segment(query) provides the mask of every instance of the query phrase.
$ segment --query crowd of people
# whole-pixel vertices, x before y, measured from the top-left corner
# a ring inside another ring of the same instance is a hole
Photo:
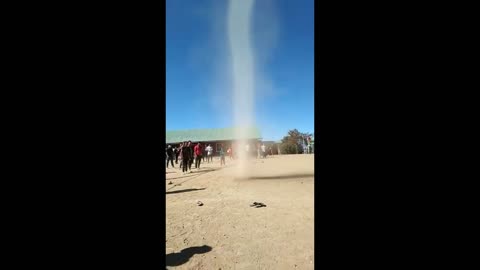
[[[213,162],[214,151],[212,146],[208,144],[204,147],[201,142],[194,144],[190,141],[186,141],[172,147],[172,145],[168,145],[166,149],[166,167],[168,168],[170,164],[172,168],[176,168],[174,164],[178,164],[180,159],[179,169],[181,168],[183,174],[192,173],[191,167],[194,162],[196,169],[200,169],[201,163],[206,161],[208,163]],[[250,144],[245,144],[245,151],[248,157],[267,158],[267,150],[266,145],[258,143],[255,147],[256,151],[250,151]],[[217,151],[219,155],[221,166],[225,165],[225,153],[229,156],[230,160],[234,160],[236,156],[231,146],[225,152],[222,144],[219,144]],[[272,151],[271,146],[269,150],[270,154]]]
[[[268,154],[273,155],[272,149],[273,148],[269,147],[268,152],[266,146],[263,144],[257,143],[256,147],[255,148],[256,151],[250,151],[250,145],[248,144],[245,145],[245,150],[247,154],[247,157],[255,157],[258,159],[262,158],[266,158]]]
[[[201,142],[194,144],[190,141],[186,141],[175,146],[168,145],[166,151],[167,169],[170,164],[172,168],[176,168],[174,164],[178,164],[180,159],[179,169],[181,167],[183,175],[184,174],[193,172],[191,168],[193,163],[195,164],[193,168],[200,169],[201,163],[206,160],[207,163],[213,162],[213,148],[209,143],[204,148]],[[222,145],[219,150],[221,165],[225,165],[225,159],[223,147]],[[231,151],[230,147],[227,152]]]

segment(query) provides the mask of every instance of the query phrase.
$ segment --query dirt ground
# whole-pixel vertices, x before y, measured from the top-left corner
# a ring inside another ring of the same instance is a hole
[[[174,169],[168,167],[166,177],[166,260],[168,269],[314,269],[314,155],[282,155],[250,160],[249,178],[239,179],[234,176],[235,162],[226,157],[226,166],[221,167],[219,159],[214,159],[213,163],[202,163],[199,171],[192,164],[192,174],[183,175],[177,164]],[[249,206],[254,202],[264,203],[266,207],[255,208]],[[203,206],[198,206],[197,201],[203,202]]]

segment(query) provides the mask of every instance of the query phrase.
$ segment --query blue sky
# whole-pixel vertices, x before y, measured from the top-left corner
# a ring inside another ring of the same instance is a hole
[[[227,41],[227,0],[166,0],[166,130],[202,128],[220,128],[233,126],[232,120],[231,80],[229,48]],[[252,42],[254,47],[255,63],[255,112],[256,124],[260,129],[264,140],[278,140],[287,134],[288,130],[295,128],[302,132],[314,132],[314,17],[313,0],[255,0],[252,17]],[[190,100],[186,106],[184,101],[187,96]]]

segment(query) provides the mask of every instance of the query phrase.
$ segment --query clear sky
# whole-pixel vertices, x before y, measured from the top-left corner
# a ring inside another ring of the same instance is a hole
[[[227,0],[166,0],[166,130],[202,128],[220,128],[233,126],[232,119],[231,67],[227,35]],[[301,132],[314,132],[314,19],[313,0],[255,0],[251,19],[252,25],[252,42],[254,47],[255,69],[255,119],[264,140],[278,140],[287,134],[288,130],[296,128]]]

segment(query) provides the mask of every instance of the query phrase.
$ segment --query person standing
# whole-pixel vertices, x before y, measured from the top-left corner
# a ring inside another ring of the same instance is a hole
[[[263,158],[266,158],[266,148],[264,144],[261,145],[261,150]]]
[[[184,174],[187,173],[190,162],[191,152],[191,148],[188,147],[187,142],[184,142],[184,146],[183,144],[181,155],[182,159],[182,171]]]
[[[225,156],[223,148],[223,146],[220,147],[220,153],[219,151],[220,157],[221,165],[225,165]]]
[[[174,162],[173,164],[174,159],[174,155],[173,150],[171,146],[172,145],[168,145],[167,152],[167,167],[168,169],[168,165],[170,161],[173,169],[174,167]]]
[[[213,149],[210,144],[206,147],[207,153],[207,161],[209,164],[211,160],[213,163],[212,157],[213,153]]]
[[[189,173],[193,172],[191,171],[191,167],[194,161],[194,154],[193,145],[191,141],[188,141],[187,147],[190,149],[190,157],[188,167]]]
[[[200,141],[194,148],[195,156],[196,154],[195,167],[196,169],[200,169],[200,167],[202,156],[202,149]]]
[[[176,147],[175,148],[175,164],[178,164],[178,158],[180,151],[180,147],[178,146]]]
[[[180,143],[180,145],[177,151],[177,153],[178,151],[177,156],[180,160],[180,168],[182,168],[183,164],[182,154],[183,144],[184,143]]]
[[[229,155],[231,161],[233,159],[232,154],[232,149],[230,146],[227,150],[227,154]]]

